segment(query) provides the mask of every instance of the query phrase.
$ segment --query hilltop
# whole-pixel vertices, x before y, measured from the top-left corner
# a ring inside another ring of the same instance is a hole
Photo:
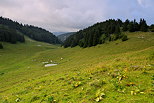
[[[42,28],[36,26],[25,24],[18,23],[17,21],[14,21],[8,18],[0,17],[0,25],[2,25],[14,31],[20,32],[20,34],[27,36],[32,39],[35,40],[48,43],[53,44],[59,44],[62,42],[60,41],[59,41],[57,37],[50,32]],[[12,36],[11,39],[13,38]],[[2,41],[1,39],[0,41]],[[13,36],[13,33],[12,34]]]

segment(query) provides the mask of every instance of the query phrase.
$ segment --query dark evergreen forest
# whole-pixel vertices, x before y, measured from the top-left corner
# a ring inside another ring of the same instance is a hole
[[[24,36],[18,33],[17,33],[15,29],[12,29],[6,26],[2,25],[0,25],[0,41],[9,42],[13,44],[14,44],[19,41],[20,42],[25,42]]]
[[[107,21],[97,23],[89,27],[79,31],[72,35],[67,38],[63,44],[64,47],[74,47],[78,45],[84,48],[99,45],[97,44],[102,44],[108,41],[114,41],[118,39],[122,39],[120,40],[125,41],[128,39],[124,32],[135,32],[139,31],[146,32],[151,31],[149,32],[154,32],[154,25],[148,26],[146,22],[146,20],[142,19],[141,18],[139,22],[136,22],[135,18],[133,21],[127,20],[123,22],[122,20],[118,19],[117,20],[113,19],[108,19],[110,20],[105,20]],[[19,23],[15,21],[13,21],[7,18],[0,17],[0,41],[4,41],[12,43],[21,42],[25,42],[24,36],[22,35],[25,35],[35,40],[49,43],[54,44],[60,44],[61,42],[57,37],[48,31],[44,29],[31,25],[24,25]],[[0,48],[3,48],[2,45],[3,44],[0,44]]]
[[[132,21],[128,20],[128,19],[124,22],[123,23],[120,19],[114,20],[116,19],[110,19],[103,22],[97,23],[92,26],[89,27],[85,29],[81,30],[67,38],[65,42],[63,44],[64,47],[74,47],[78,45],[84,48],[94,46],[98,44],[102,44],[106,42],[107,41],[114,41],[118,39],[122,39],[120,40],[125,41],[128,39],[124,32],[133,32],[140,31],[144,32],[151,31],[151,32],[154,31],[154,25],[148,26],[145,20],[141,18],[139,24],[135,19]]]
[[[31,38],[32,39],[39,41],[45,42],[53,44],[57,44],[61,43],[56,36],[51,33],[50,32],[46,30],[35,26],[29,25],[24,25],[19,23],[15,21],[13,21],[7,18],[0,17],[0,24],[6,26],[12,30],[15,30],[12,32],[16,32],[14,31],[16,30]],[[4,36],[4,33],[3,34]],[[12,34],[13,36],[13,33]]]

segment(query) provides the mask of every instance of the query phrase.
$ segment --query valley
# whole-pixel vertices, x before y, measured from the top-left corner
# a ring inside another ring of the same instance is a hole
[[[104,103],[131,103],[152,103],[153,101],[154,92],[153,88],[154,82],[154,32],[123,32],[128,36],[128,40],[123,42],[120,39],[95,46],[84,48],[77,46],[73,48],[69,47],[68,48],[64,48],[59,45],[54,45],[36,41],[29,38],[25,36],[25,43],[10,44],[5,42],[3,42],[4,49],[0,49],[0,103],[12,103],[16,102],[23,103],[85,103],[93,103],[97,102]],[[44,61],[45,62],[56,64],[55,66],[45,67]]]

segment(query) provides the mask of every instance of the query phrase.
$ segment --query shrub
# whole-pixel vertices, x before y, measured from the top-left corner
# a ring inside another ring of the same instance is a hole
[[[100,37],[100,44],[101,44],[105,43],[107,36],[105,34],[101,34],[103,35]]]
[[[51,97],[48,97],[48,103],[53,103],[54,101],[54,100],[53,96],[49,96]]]
[[[149,28],[150,31],[153,32],[154,32],[154,24],[152,24]]]
[[[116,34],[112,34],[110,37],[110,41],[112,41],[116,40]]]
[[[123,35],[121,39],[123,40],[121,41],[125,41],[129,39],[128,38],[127,35]]]

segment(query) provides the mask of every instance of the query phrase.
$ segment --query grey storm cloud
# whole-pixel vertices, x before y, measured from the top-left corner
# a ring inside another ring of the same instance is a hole
[[[116,19],[119,18],[123,20],[127,19],[135,19],[139,20],[141,18],[145,18],[149,24],[154,23],[154,15],[152,14],[154,11],[153,4],[154,6],[154,0],[0,0],[0,16],[7,17],[16,21],[18,21],[25,24],[29,24],[39,26],[44,28],[52,32],[54,31],[59,32],[76,31],[80,29],[82,29],[97,22],[103,21],[107,19],[114,18]]]

